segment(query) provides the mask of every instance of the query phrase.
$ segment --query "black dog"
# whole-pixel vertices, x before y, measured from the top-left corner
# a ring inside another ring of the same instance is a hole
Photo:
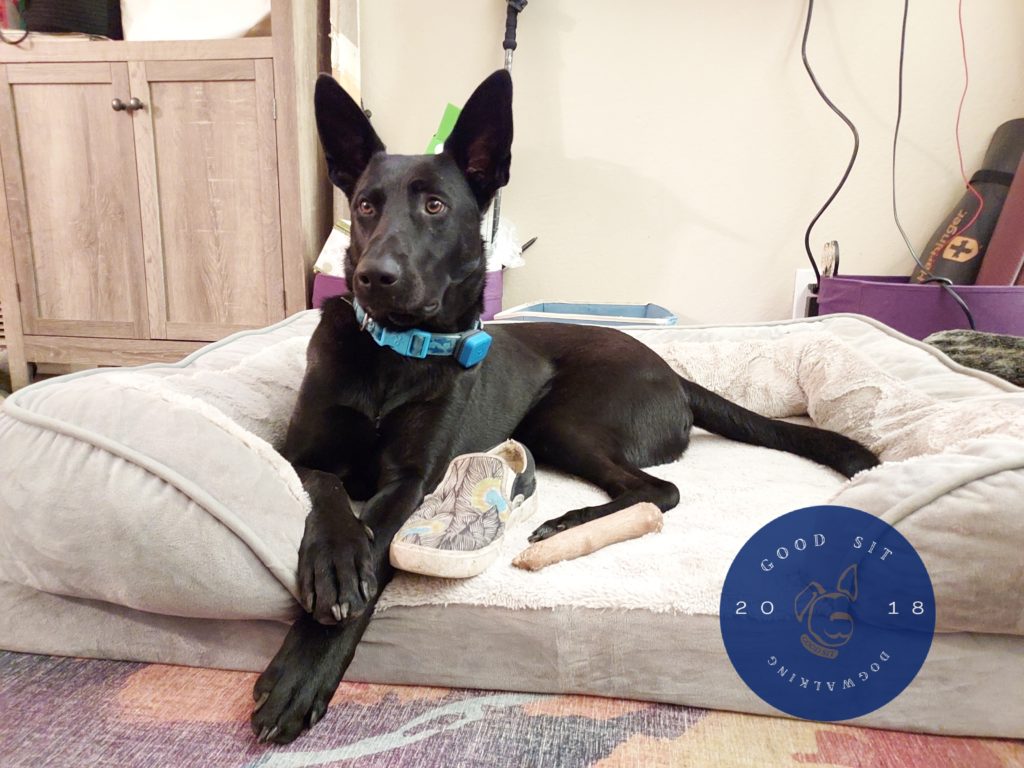
[[[293,625],[281,649],[256,684],[252,726],[259,739],[287,743],[322,717],[367,625],[378,596],[393,574],[388,558],[390,540],[459,453],[486,450],[512,435],[530,448],[538,461],[588,480],[610,494],[610,503],[570,511],[539,526],[534,541],[645,500],[667,512],[679,502],[677,487],[643,472],[640,467],[672,462],[686,449],[692,424],[745,443],[793,452],[850,476],[878,462],[863,446],[832,432],[765,419],[679,377],[659,356],[627,335],[606,328],[534,323],[488,327],[494,345],[483,363],[466,368],[451,356],[416,359],[381,346],[362,326],[348,298],[328,301],[308,349],[308,366],[283,449],[313,500],[299,554],[301,595],[307,614]],[[481,312],[486,260],[480,235],[481,215],[498,188],[508,182],[512,140],[511,79],[503,70],[488,77],[471,96],[440,156],[389,156],[358,105],[330,78],[322,75],[316,86],[316,118],[332,181],[346,193],[354,214],[345,272],[356,301],[378,328],[457,334],[475,327]],[[351,509],[350,498],[369,499],[359,520]]]

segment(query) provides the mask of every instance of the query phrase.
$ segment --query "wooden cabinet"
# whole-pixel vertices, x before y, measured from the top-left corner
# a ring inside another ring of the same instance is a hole
[[[93,63],[85,64],[19,64],[3,66],[0,75],[0,147],[24,334],[141,339],[148,335],[136,162],[131,120],[111,109],[111,100],[128,91],[128,69],[125,63]]]
[[[0,160],[3,174],[0,207],[0,296],[4,304],[14,386],[28,382],[28,363],[79,365],[123,364],[177,359],[200,345],[237,331],[267,325],[307,306],[310,267],[330,225],[330,190],[317,148],[311,101],[315,74],[326,67],[326,35],[317,3],[274,2],[274,37],[180,43],[89,42],[42,39],[29,49],[0,50]]]

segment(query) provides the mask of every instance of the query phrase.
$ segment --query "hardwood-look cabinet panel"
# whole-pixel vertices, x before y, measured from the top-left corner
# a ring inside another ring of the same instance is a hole
[[[4,181],[24,333],[55,335],[127,338],[144,338],[148,332],[137,177],[131,114],[111,109],[112,98],[129,99],[127,67],[124,63],[98,63],[73,67],[61,64],[22,64],[0,67],[0,152],[5,170]]]
[[[132,93],[148,105],[136,125],[149,299],[152,338],[213,340],[240,329],[265,325],[284,317],[284,306],[272,68],[270,60],[249,61],[141,62],[131,64]]]

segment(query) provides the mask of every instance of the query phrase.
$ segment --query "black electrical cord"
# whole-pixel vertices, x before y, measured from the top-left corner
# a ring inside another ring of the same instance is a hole
[[[903,92],[903,80],[906,34],[909,9],[909,0],[904,0],[904,8],[901,29],[898,76],[898,102],[892,149],[892,208],[894,220],[910,254],[918,266],[928,277],[923,283],[938,283],[962,309],[972,330],[976,329],[974,317],[966,302],[952,287],[952,281],[948,278],[935,276],[922,262],[910,241],[900,221],[897,208],[896,179],[896,164],[898,139],[902,116]]]
[[[24,41],[29,36],[29,30],[25,29],[22,33],[20,37],[15,38],[9,38],[4,30],[0,29],[0,41],[6,44],[13,45],[18,45]]]
[[[807,55],[807,43],[813,14],[814,0],[808,0],[808,11],[801,46],[801,55],[804,66],[818,94],[837,116],[845,123],[852,133],[854,141],[853,148],[848,165],[835,189],[811,221],[806,230],[804,240],[805,249],[807,256],[815,275],[816,286],[820,286],[820,271],[811,251],[810,238],[812,229],[837,196],[847,181],[858,155],[860,140],[858,131],[853,123],[828,97],[820,85],[810,65]]]

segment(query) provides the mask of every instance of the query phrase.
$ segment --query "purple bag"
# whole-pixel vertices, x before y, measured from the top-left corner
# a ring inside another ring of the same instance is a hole
[[[952,329],[966,329],[970,327],[965,312],[940,285],[910,283],[908,277],[892,276],[847,276],[821,279],[818,297],[819,314],[856,313],[872,317],[913,338],[922,339],[934,332]],[[957,285],[954,289],[972,311],[977,331],[1024,336],[1024,286]]]

